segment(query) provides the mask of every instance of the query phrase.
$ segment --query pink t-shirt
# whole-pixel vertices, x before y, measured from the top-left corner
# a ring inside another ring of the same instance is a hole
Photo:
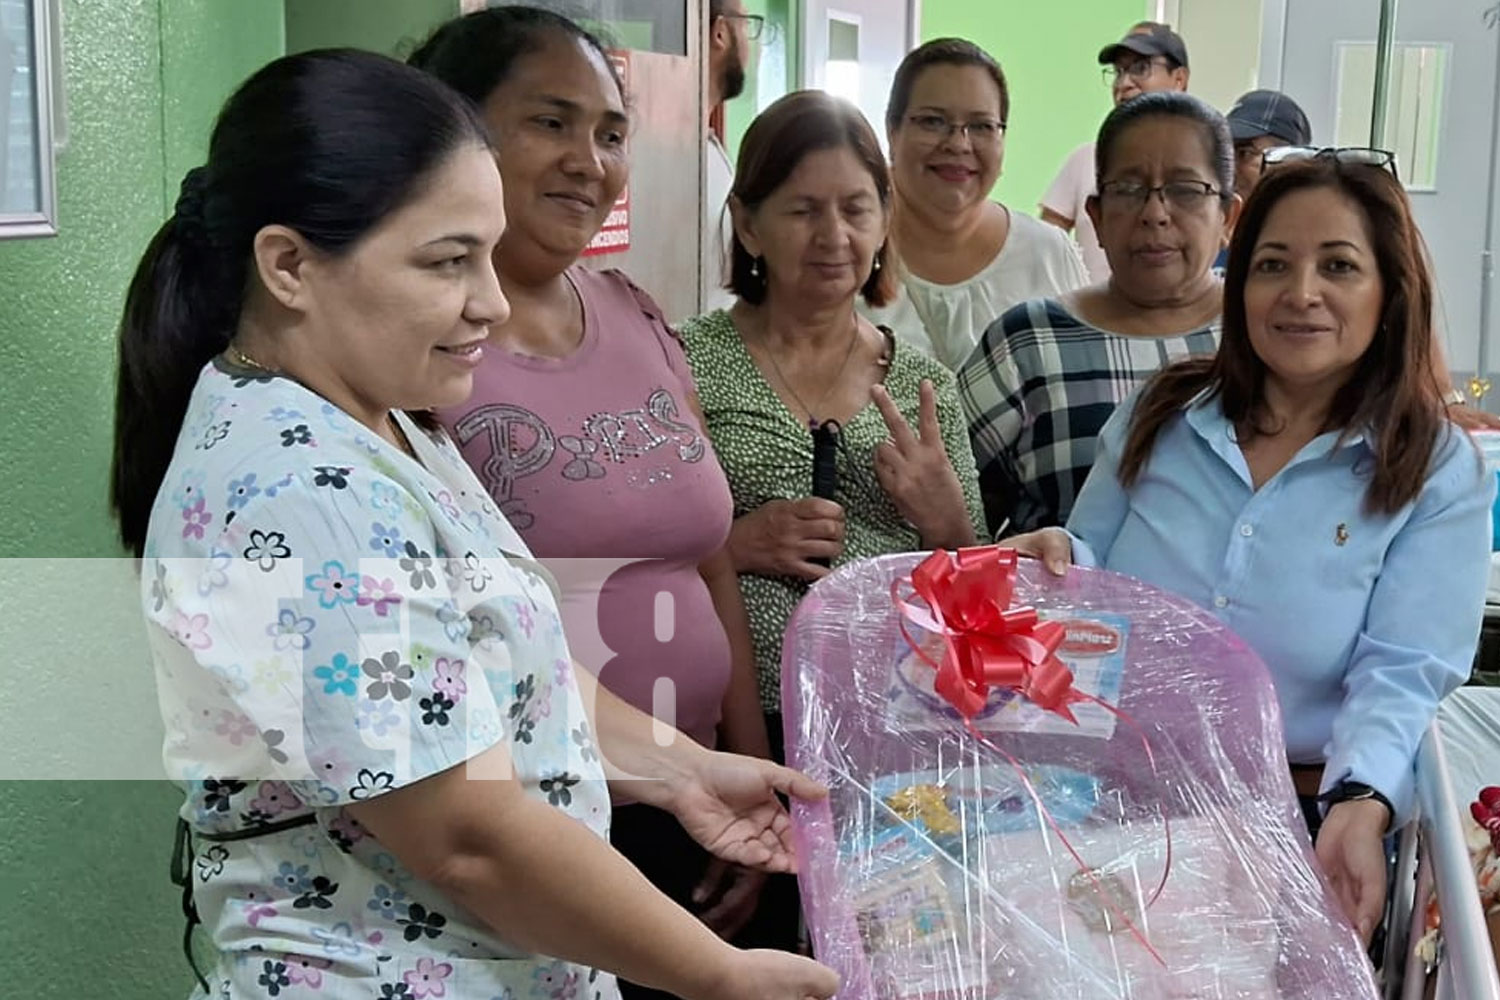
[[[530,357],[490,345],[475,378],[473,394],[465,404],[438,413],[468,462],[536,556],[553,568],[563,591],[562,619],[572,654],[614,693],[712,747],[731,670],[730,645],[697,566],[726,542],[732,515],[732,498],[715,453],[687,403],[696,391],[681,345],[653,301],[618,270],[595,272],[574,266],[567,275],[581,297],[584,315],[583,341],[571,355],[561,359]]]

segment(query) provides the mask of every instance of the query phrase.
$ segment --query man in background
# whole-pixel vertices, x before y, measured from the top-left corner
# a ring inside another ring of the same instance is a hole
[[[1137,22],[1120,41],[1102,49],[1098,57],[1116,106],[1142,93],[1172,90],[1187,91],[1189,77],[1188,56],[1183,39],[1167,25],[1150,21]],[[1097,283],[1109,277],[1109,266],[1084,205],[1095,192],[1094,142],[1079,147],[1068,157],[1040,203],[1041,219],[1074,234],[1091,279]]]
[[[1246,200],[1260,180],[1263,154],[1269,149],[1287,146],[1310,146],[1313,140],[1308,118],[1294,100],[1285,94],[1271,90],[1254,90],[1240,97],[1226,116],[1234,143],[1236,162],[1235,180],[1236,194]]]
[[[1273,90],[1254,90],[1240,97],[1226,116],[1234,144],[1235,156],[1235,190],[1240,199],[1247,199],[1260,181],[1263,170],[1263,157],[1266,150],[1287,146],[1309,146],[1312,141],[1311,127],[1302,109],[1287,95]],[[1227,263],[1228,252],[1227,247],[1220,252],[1213,269],[1221,276]]]
[[[726,204],[733,184],[734,168],[722,141],[710,121],[705,126],[705,173],[706,185],[702,224],[703,298],[705,311],[733,304],[733,297],[725,288],[725,263],[734,232]],[[746,86],[746,68],[750,55],[750,41],[759,35],[764,22],[760,16],[746,14],[741,0],[710,0],[707,46],[708,78],[708,105],[710,120],[721,105],[740,96]]]

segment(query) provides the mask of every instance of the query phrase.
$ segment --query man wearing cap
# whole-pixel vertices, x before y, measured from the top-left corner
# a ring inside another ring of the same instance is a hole
[[[1187,52],[1182,38],[1167,25],[1150,21],[1137,22],[1120,41],[1102,49],[1097,60],[1105,67],[1105,79],[1111,86],[1114,103],[1118,105],[1142,93],[1172,90],[1187,91],[1189,74]],[[1095,192],[1094,143],[1089,142],[1078,148],[1068,157],[1040,203],[1041,218],[1068,231],[1076,229],[1075,236],[1091,279],[1097,282],[1109,278],[1109,266],[1084,205]]]
[[[1312,141],[1310,124],[1302,109],[1288,95],[1272,90],[1255,90],[1245,94],[1238,99],[1226,116],[1235,149],[1235,190],[1241,199],[1247,199],[1260,181],[1263,165],[1262,159],[1266,150],[1286,146],[1309,146]],[[1213,270],[1221,277],[1227,264],[1228,250],[1225,246],[1214,261]]]
[[[1312,142],[1310,123],[1302,110],[1288,95],[1272,90],[1254,90],[1240,97],[1226,116],[1234,144],[1236,159],[1235,185],[1237,195],[1246,200],[1258,183],[1261,175],[1263,154],[1269,149],[1286,146],[1309,146]]]

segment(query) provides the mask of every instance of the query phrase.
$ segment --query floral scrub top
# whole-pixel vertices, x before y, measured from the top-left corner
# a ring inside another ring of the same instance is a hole
[[[571,669],[550,582],[441,431],[430,433],[398,414],[420,464],[296,382],[217,367],[202,372],[150,523],[141,580],[166,733],[167,772],[187,786],[182,815],[197,849],[189,877],[196,908],[219,953],[207,980],[213,996],[413,1000],[616,1000],[614,977],[587,968],[522,953],[404,867],[343,809],[460,764],[503,740],[527,794],[545,800],[606,838],[609,795]]]

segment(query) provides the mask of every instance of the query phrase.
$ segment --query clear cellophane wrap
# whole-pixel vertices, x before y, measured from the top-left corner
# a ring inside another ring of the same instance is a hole
[[[1236,1000],[1373,998],[1376,994],[1369,963],[1318,868],[1289,776],[1279,712],[1269,675],[1255,654],[1212,615],[1127,576],[1073,568],[1060,580],[1022,559],[1010,606],[1032,606],[1066,636],[1055,651],[1083,697],[1059,712],[1043,709],[1013,688],[995,687],[968,719],[933,688],[945,650],[943,635],[916,627],[899,609],[902,600],[920,605],[908,582],[922,555],[894,555],[846,567],[814,586],[789,625],[783,652],[783,704],[789,762],[830,787],[827,801],[794,805],[804,907],[817,957],[843,975],[842,1000]]]

